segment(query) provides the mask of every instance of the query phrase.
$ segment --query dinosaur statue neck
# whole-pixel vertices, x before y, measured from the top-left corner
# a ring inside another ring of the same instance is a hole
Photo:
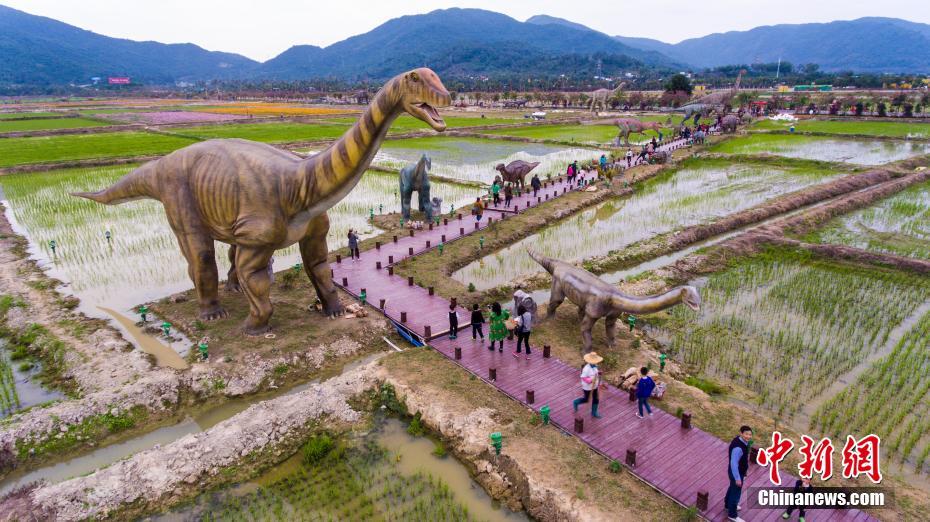
[[[302,210],[314,216],[321,214],[343,199],[355,186],[366,171],[394,120],[403,112],[401,83],[395,80],[388,83],[380,90],[361,117],[339,140],[322,152],[301,162],[299,170],[302,181],[300,190],[296,197]]]
[[[618,291],[611,297],[611,305],[615,310],[630,313],[638,313],[642,314],[660,311],[673,306],[681,302],[684,295],[683,287],[678,286],[671,289],[664,293],[656,295],[639,297],[626,295]]]

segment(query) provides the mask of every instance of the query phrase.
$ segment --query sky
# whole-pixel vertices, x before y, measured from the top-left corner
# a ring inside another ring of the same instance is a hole
[[[587,0],[582,2],[561,0],[487,0],[465,1],[432,0],[21,0],[0,0],[1,4],[30,13],[49,17],[108,36],[168,43],[194,43],[212,51],[235,52],[263,62],[297,44],[325,46],[374,28],[391,18],[451,7],[480,8],[504,13],[521,21],[536,14],[545,14],[574,21],[611,35],[650,37],[671,43],[716,32],[750,29],[757,26],[784,23],[826,22],[841,19],[847,20],[867,16],[901,17],[915,22],[930,23],[930,12],[924,0],[884,0],[880,2],[860,0]]]

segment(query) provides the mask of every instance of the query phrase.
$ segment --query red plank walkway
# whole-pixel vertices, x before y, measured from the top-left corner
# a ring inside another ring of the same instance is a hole
[[[438,226],[396,236],[395,240],[363,252],[359,260],[344,259],[331,265],[335,283],[356,296],[365,288],[368,303],[462,367],[517,401],[536,411],[543,405],[551,406],[551,423],[566,432],[577,436],[594,450],[610,459],[625,462],[627,450],[636,450],[636,466],[629,471],[684,506],[695,505],[699,490],[709,494],[709,508],[700,515],[712,521],[727,520],[723,502],[728,483],[726,471],[728,443],[698,429],[682,429],[680,419],[656,407],[653,416],[638,420],[636,403],[622,390],[609,385],[601,393],[601,419],[593,419],[584,404],[578,415],[584,422],[583,433],[574,433],[575,415],[570,401],[580,394],[579,368],[572,367],[555,358],[544,358],[539,338],[530,360],[511,356],[515,342],[506,341],[504,353],[488,350],[487,345],[470,339],[469,311],[462,307],[457,308],[461,323],[459,340],[452,341],[442,334],[448,330],[449,301],[401,276],[394,275],[392,265],[404,259],[433,249],[441,241],[448,242],[485,229],[507,214],[488,212],[479,222],[471,215],[457,215]],[[519,212],[558,197],[573,189],[561,178],[546,184],[534,198],[531,192],[514,198],[513,205]],[[856,510],[807,510],[808,521],[859,521],[874,520],[867,513]],[[740,513],[748,522],[781,520],[781,509],[746,509]],[[765,468],[752,464],[745,487],[769,485]],[[669,151],[686,145],[681,139],[660,147]],[[533,404],[527,404],[526,390],[533,390],[535,397]],[[784,484],[793,485],[795,478],[783,473]],[[489,381],[490,368],[496,369],[496,380]],[[461,359],[455,360],[455,347],[461,347]],[[746,505],[748,491],[744,488],[742,504]]]

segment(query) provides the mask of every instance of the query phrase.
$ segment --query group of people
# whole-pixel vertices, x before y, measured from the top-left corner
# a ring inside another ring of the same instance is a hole
[[[499,353],[503,353],[505,338],[516,336],[517,340],[516,348],[512,353],[514,357],[519,358],[525,349],[525,358],[530,359],[532,352],[530,344],[530,337],[533,325],[533,314],[523,305],[516,306],[512,318],[509,311],[503,308],[499,303],[495,302],[488,307],[488,317],[487,321],[478,303],[473,305],[470,318],[473,340],[485,342],[483,327],[486,322],[490,322],[490,329],[488,335],[490,342],[488,350],[493,351],[496,344]],[[449,310],[450,339],[456,339],[458,330],[458,318],[454,303]]]

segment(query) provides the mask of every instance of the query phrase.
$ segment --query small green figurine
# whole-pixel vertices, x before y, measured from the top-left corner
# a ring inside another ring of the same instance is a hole
[[[666,354],[662,353],[661,353],[659,357],[660,365],[660,372],[665,370],[664,369],[666,364],[667,356]]]
[[[166,337],[170,336],[170,330],[172,325],[168,322],[164,321],[161,326],[163,333]]]
[[[143,324],[147,322],[147,314],[149,310],[145,305],[141,305],[138,309],[138,313],[140,314]]]
[[[49,246],[54,256],[55,253],[56,254],[57,243],[54,239],[49,241]]]
[[[440,257],[443,253],[444,248],[444,244],[443,242],[439,242],[437,246]]]
[[[359,295],[359,298],[362,305],[366,304],[367,297],[367,293],[365,289],[362,289]]]
[[[634,315],[630,314],[628,318],[629,329],[631,333],[632,332],[635,326],[636,321],[636,317]]]
[[[198,345],[198,349],[200,353],[202,360],[206,361],[208,358],[208,345],[205,339],[202,339]]]

